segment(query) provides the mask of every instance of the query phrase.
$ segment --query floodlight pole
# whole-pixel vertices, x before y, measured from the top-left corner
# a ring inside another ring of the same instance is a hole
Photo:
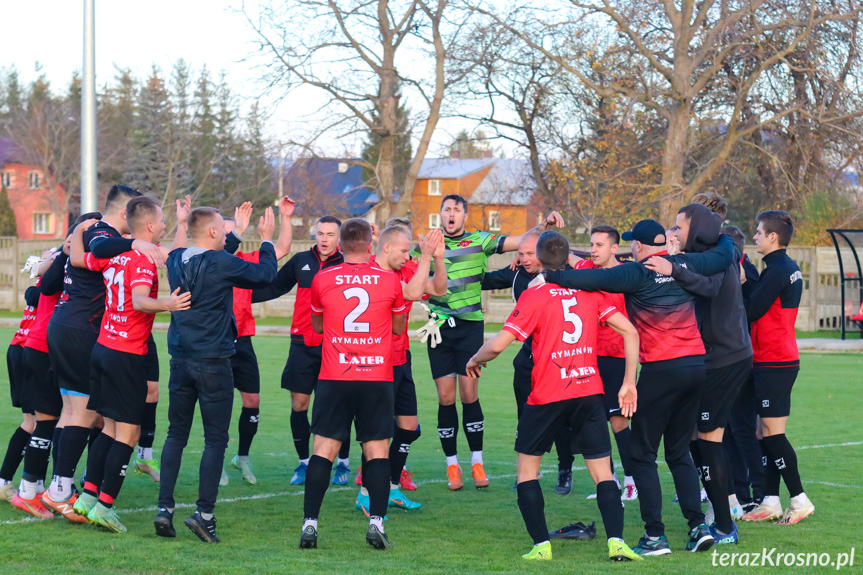
[[[84,0],[84,37],[81,118],[81,213],[97,211],[97,166],[96,113],[95,72],[95,0]]]

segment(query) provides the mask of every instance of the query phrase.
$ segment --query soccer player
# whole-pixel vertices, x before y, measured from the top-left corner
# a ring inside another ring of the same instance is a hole
[[[47,336],[52,368],[56,375],[61,394],[65,396],[64,411],[69,414],[61,435],[54,478],[42,501],[72,522],[87,522],[73,510],[74,496],[72,487],[74,471],[87,445],[92,429],[98,426],[100,415],[88,408],[90,380],[90,357],[97,338],[105,306],[105,287],[100,273],[67,265],[64,281],[65,290],[49,323]],[[122,235],[129,232],[126,220],[126,205],[129,200],[142,194],[129,186],[114,185],[108,194],[102,219],[88,229],[83,238],[85,248],[99,258],[110,258],[135,248],[159,266],[165,261],[159,246],[140,240],[123,239]]]
[[[247,262],[225,251],[225,228],[223,219],[216,208],[202,207],[191,211],[187,222],[191,246],[170,251],[167,262],[168,279],[172,290],[181,289],[181,293],[190,292],[192,305],[189,309],[172,313],[168,336],[171,372],[169,384],[169,430],[162,454],[162,474],[159,493],[158,513],[154,520],[156,535],[174,538],[173,516],[175,507],[174,493],[183,452],[188,440],[196,406],[199,402],[203,422],[205,447],[200,462],[197,510],[183,522],[204,542],[218,543],[214,511],[228,438],[234,392],[230,357],[235,355],[236,324],[232,311],[234,286],[248,289],[270,285],[276,277],[277,264],[271,239],[275,228],[275,219],[270,207],[260,219],[258,230],[262,241],[258,264]]]
[[[290,421],[293,440],[299,462],[290,481],[290,485],[301,485],[305,483],[306,472],[309,461],[310,426],[308,412],[312,394],[316,387],[321,367],[321,347],[322,337],[312,329],[310,299],[312,281],[319,271],[342,264],[345,260],[339,249],[339,233],[341,221],[332,216],[324,216],[316,223],[316,244],[308,251],[295,254],[279,271],[275,281],[265,288],[253,291],[252,303],[267,301],[278,298],[297,286],[291,329],[291,341],[289,354],[282,374],[281,383],[282,388],[290,391],[292,406]],[[338,485],[345,485],[349,477],[349,452],[350,442],[345,441],[342,447],[332,482]]]
[[[405,303],[405,317],[409,317],[412,302],[421,300],[424,295],[440,296],[446,293],[446,268],[443,261],[444,250],[442,232],[433,229],[420,243],[421,255],[417,263],[410,258],[411,246],[411,230],[409,222],[400,219],[393,225],[388,225],[380,235],[377,254],[369,260],[383,270],[398,274]],[[417,397],[411,369],[411,359],[407,329],[400,334],[393,336],[393,378],[395,425],[389,450],[390,472],[390,484],[389,505],[407,510],[419,509],[422,504],[410,500],[400,489],[403,474],[412,443],[420,437],[420,427],[417,415]],[[370,516],[368,488],[362,487],[355,506]],[[430,267],[433,257],[436,262],[436,271],[433,277],[429,278]]]
[[[787,254],[786,249],[793,237],[794,227],[790,215],[783,211],[774,210],[760,213],[757,217],[758,226],[754,239],[758,253],[762,254],[765,266],[756,284],[746,281],[743,286],[747,316],[752,325],[751,337],[754,351],[753,370],[754,386],[760,420],[761,446],[765,456],[765,496],[761,504],[742,518],[748,521],[768,521],[778,519],[781,524],[796,524],[815,512],[815,508],[804,492],[798,467],[797,456],[785,433],[791,405],[791,394],[800,366],[794,327],[802,294],[802,274],[796,264]],[[792,498],[783,514],[779,495],[779,481],[780,475]]]
[[[112,505],[119,494],[144,421],[148,392],[147,357],[155,313],[180,311],[189,308],[190,293],[179,294],[179,287],[168,298],[158,299],[158,282],[155,265],[139,252],[133,250],[108,259],[99,259],[84,250],[83,233],[99,220],[90,220],[81,224],[72,236],[70,264],[102,273],[106,289],[106,307],[99,336],[91,358],[91,384],[88,408],[97,411],[103,417],[104,427],[89,449],[84,490],[74,503],[74,510],[80,515],[112,532],[121,533],[126,531]],[[156,244],[164,234],[165,224],[159,200],[148,196],[140,196],[129,200],[126,209],[126,220],[133,238]],[[190,206],[189,196],[183,206],[177,199],[178,226],[173,248],[183,247],[186,240],[186,219]]]
[[[697,425],[697,441],[692,442],[690,450],[710,502],[708,517],[711,513],[716,521],[707,520],[716,544],[738,543],[738,532],[732,517],[732,506],[739,510],[736,499],[729,501],[730,470],[723,442],[724,431],[736,399],[747,379],[752,366],[752,351],[740,282],[740,261],[743,252],[737,252],[734,259],[723,272],[706,278],[679,263],[660,257],[649,258],[644,266],[662,275],[672,277],[681,287],[698,296],[695,302],[697,314],[700,320],[700,330],[706,349],[704,386],[702,390]],[[713,248],[694,231],[709,228],[707,217],[714,223],[717,218],[721,221],[726,213],[713,213],[697,208],[698,204],[690,204],[680,209],[677,220],[681,250],[689,255]]]
[[[543,454],[549,452],[559,427],[569,427],[578,443],[589,472],[597,487],[597,501],[608,539],[609,558],[613,560],[642,560],[623,541],[624,512],[619,489],[612,477],[610,459],[611,447],[607,428],[602,384],[596,363],[597,329],[601,321],[622,335],[625,348],[625,376],[619,391],[620,412],[628,417],[637,408],[636,376],[639,337],[634,327],[601,292],[583,292],[540,283],[524,292],[500,333],[483,345],[467,364],[466,370],[475,377],[480,377],[480,367],[495,358],[517,339],[523,342],[532,336],[532,347],[537,360],[532,371],[531,392],[519,418],[515,447],[517,454],[518,505],[535,546],[523,558],[529,560],[552,560],[552,553],[544,512],[544,498],[537,478]],[[537,256],[543,269],[563,270],[569,255],[569,245],[565,237],[554,231],[547,231],[540,236],[536,246]]]
[[[624,479],[622,499],[625,501],[637,499],[638,493],[632,474],[629,454],[631,437],[628,418],[621,415],[621,409],[617,399],[618,389],[622,383],[625,365],[623,343],[621,336],[609,326],[600,324],[597,336],[597,363],[604,390],[604,398],[607,418],[613,432],[624,472]],[[591,258],[582,260],[575,265],[575,269],[611,269],[621,264],[616,257],[619,247],[620,235],[617,229],[610,226],[601,225],[593,227],[590,231]],[[618,310],[626,316],[624,295],[613,293],[607,295]]]
[[[251,339],[255,334],[255,320],[251,309],[252,291],[247,289],[234,288],[233,299],[233,311],[237,324],[238,336],[235,344],[237,352],[231,359],[235,387],[240,391],[242,407],[238,423],[238,453],[231,459],[231,466],[240,471],[245,482],[254,486],[257,482],[249,458],[250,447],[259,425],[260,405],[260,376],[257,357]],[[246,202],[235,210],[235,218],[224,218],[226,226],[226,250],[247,262],[259,263],[259,251],[247,252],[236,251],[248,227],[252,211],[252,202]],[[290,197],[284,197],[279,201],[280,223],[280,232],[275,248],[276,257],[279,261],[290,252],[292,237],[291,215],[293,214],[295,202]],[[219,484],[227,485],[229,480],[224,470]]]
[[[522,236],[506,237],[478,231],[469,233],[465,231],[468,203],[462,196],[452,194],[443,197],[440,212],[446,249],[445,260],[447,268],[448,286],[447,296],[429,298],[428,303],[440,332],[441,342],[436,345],[431,337],[428,342],[428,355],[439,398],[438,431],[447,466],[448,489],[455,491],[463,488],[463,474],[457,458],[457,441],[458,415],[455,404],[457,388],[462,405],[462,422],[471,456],[471,474],[477,489],[489,486],[482,459],[484,418],[478,395],[478,381],[465,373],[465,364],[483,343],[484,325],[481,304],[482,280],[488,265],[488,257],[493,254],[515,251]],[[543,230],[552,225],[563,227],[563,218],[553,211],[539,227]]]
[[[639,332],[641,370],[638,383],[639,409],[632,419],[632,439],[629,453],[646,532],[634,550],[641,555],[662,555],[671,553],[662,522],[662,497],[656,462],[660,441],[664,439],[666,461],[673,476],[682,512],[691,528],[685,550],[694,552],[707,551],[714,542],[702,512],[697,474],[688,449],[695,423],[704,375],[704,347],[697,325],[692,294],[684,290],[671,278],[665,278],[646,268],[642,262],[653,255],[666,255],[665,229],[654,220],[643,220],[621,236],[631,243],[635,262],[624,263],[611,269],[544,272],[548,281],[570,288],[626,294],[627,315]],[[705,275],[710,275],[724,271],[733,259],[733,242],[726,236],[719,236],[719,218],[714,216],[710,230],[689,230],[703,238],[711,237],[718,247],[710,252],[669,256],[673,261],[686,263],[687,267]],[[710,213],[703,205],[696,208]]]
[[[345,259],[344,264],[322,272],[313,279],[311,297],[312,325],[316,333],[323,334],[322,362],[310,430],[315,434],[313,453],[308,466],[304,502],[304,518],[299,548],[317,548],[318,516],[329,482],[332,465],[343,443],[349,441],[352,421],[356,425],[357,439],[362,443],[366,461],[363,471],[364,483],[369,492],[370,521],[366,536],[367,543],[379,550],[392,547],[383,526],[389,491],[390,467],[388,459],[389,441],[393,434],[394,403],[393,398],[393,335],[400,335],[406,327],[405,304],[398,275],[370,263],[372,244],[372,228],[365,220],[354,218],[344,221],[340,231],[340,241]]]

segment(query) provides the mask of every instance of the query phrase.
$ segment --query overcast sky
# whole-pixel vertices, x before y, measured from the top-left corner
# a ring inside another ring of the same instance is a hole
[[[144,3],[96,1],[96,64],[97,86],[101,87],[115,76],[117,68],[130,68],[137,78],[146,77],[155,63],[168,76],[174,62],[183,57],[197,72],[205,64],[214,74],[214,80],[223,69],[235,93],[249,102],[259,98],[274,111],[270,128],[272,137],[282,140],[298,120],[298,112],[308,111],[309,100],[296,95],[276,106],[258,81],[258,71],[242,60],[255,50],[254,35],[243,16],[230,9],[241,5],[240,0],[150,0]],[[37,78],[36,63],[56,90],[65,90],[74,71],[82,69],[83,49],[83,0],[11,0],[3,3],[2,17],[4,25],[0,34],[0,66],[16,66],[23,83]],[[446,130],[453,132],[463,127],[443,124],[435,139],[440,141],[430,151],[431,156],[441,154],[441,148],[451,137]],[[358,152],[359,144],[355,142],[329,142],[330,152],[354,149]]]

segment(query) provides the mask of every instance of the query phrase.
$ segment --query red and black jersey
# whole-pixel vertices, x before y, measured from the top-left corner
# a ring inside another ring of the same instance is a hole
[[[24,309],[18,329],[13,336],[10,345],[19,346],[24,346],[30,330],[33,326],[36,320],[36,314],[40,293],[38,288],[41,278],[38,278],[35,286],[28,288],[25,298],[27,304]]]
[[[252,290],[234,287],[233,290],[233,312],[236,320],[238,337],[250,336],[254,336],[256,332],[256,325],[251,306],[252,302]],[[237,251],[234,255],[245,261],[253,263],[260,263],[258,250],[251,252],[243,252]]]
[[[606,324],[601,324],[597,334],[597,355],[606,357],[625,358],[624,349],[623,337]],[[617,293],[609,293],[605,292],[618,311],[626,315],[625,298],[623,294]],[[599,269],[592,260],[583,259],[576,263],[575,269]]]
[[[521,296],[515,308],[502,328],[511,333],[522,342],[531,337],[534,357],[544,359],[534,364],[531,376],[531,392],[527,400],[528,405],[541,405],[581,397],[604,394],[603,385],[598,371],[596,355],[597,333],[600,322],[618,312],[604,292],[589,292],[559,287],[552,284],[543,284],[526,290]]]
[[[39,300],[39,304],[36,309],[36,316],[33,324],[28,332],[24,347],[32,348],[45,353],[49,352],[47,344],[47,327],[55,311],[57,302],[60,297],[62,292],[59,291],[51,295],[40,294]]]
[[[295,254],[279,271],[275,280],[271,286],[253,290],[252,297],[252,303],[267,301],[277,298],[287,293],[296,285],[297,289],[291,328],[291,339],[299,341],[309,346],[320,346],[322,341],[322,335],[315,333],[311,325],[311,288],[314,277],[321,270],[330,268],[344,263],[344,258],[341,252],[335,252],[322,261],[317,246],[313,246],[310,250]]]
[[[409,344],[408,329],[406,328],[401,335],[397,335],[393,334],[393,365],[398,366],[407,363],[407,353],[409,350]],[[408,260],[397,273],[401,282],[409,283],[416,273],[418,269],[418,264],[413,260]],[[405,300],[405,313],[410,317],[413,301]],[[376,256],[373,255],[370,262],[375,264]],[[424,295],[424,300],[428,297]]]
[[[393,381],[393,352],[392,315],[406,312],[400,279],[396,273],[384,270],[375,264],[367,263],[357,264],[345,263],[342,265],[328,269],[315,276],[311,289],[310,313],[323,316],[323,343],[320,379],[331,380]]]
[[[132,288],[142,285],[150,287],[149,297],[156,299],[158,292],[158,281],[155,265],[139,252],[134,250],[108,259],[95,258],[92,253],[87,253],[84,261],[88,270],[101,273],[106,291],[106,302],[98,342],[105,347],[118,351],[138,355],[146,355],[155,315],[137,311],[133,307],[132,296]]]
[[[797,265],[787,254],[785,249],[780,249],[764,256],[765,268],[756,282],[748,281],[743,285],[744,300],[748,319],[751,323],[751,336],[754,355],[753,360],[753,369],[788,369],[799,370],[799,358],[795,330],[795,324],[802,295],[803,285],[802,273]]]

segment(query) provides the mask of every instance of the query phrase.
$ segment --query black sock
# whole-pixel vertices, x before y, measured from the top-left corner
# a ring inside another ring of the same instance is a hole
[[[157,402],[148,403],[145,404],[144,416],[142,422],[140,436],[138,442],[138,446],[142,448],[152,448],[154,441],[156,429],[156,424]]]
[[[367,463],[367,461],[365,455],[364,450],[361,449],[361,466],[364,470]],[[361,481],[361,487],[366,487],[365,473],[363,472],[361,476],[362,480]]]
[[[701,471],[702,483],[713,506],[716,526],[722,533],[728,534],[732,532],[734,526],[728,503],[727,486],[727,480],[728,472],[723,443],[699,439],[699,448],[702,460]]]
[[[91,430],[88,428],[77,426],[66,426],[63,431],[62,436],[62,448],[59,453],[56,468],[56,475],[60,477],[74,477],[75,469],[84,451],[87,446]]]
[[[438,432],[444,454],[447,456],[455,456],[457,451],[458,414],[455,404],[447,405],[439,405],[438,414]]]
[[[24,462],[23,479],[34,483],[45,479],[49,458],[51,451],[51,439],[54,435],[56,425],[58,420],[44,420],[37,422],[35,429],[31,436],[30,441],[25,451]]]
[[[309,459],[310,447],[309,449],[310,433],[310,425],[308,417],[308,411],[296,411],[292,410],[290,417],[290,425],[295,448],[300,460]]]
[[[558,461],[559,471],[571,471],[574,461],[574,456],[572,450],[572,428],[561,426],[556,433],[554,442],[558,457]]]
[[[699,441],[696,439],[690,441],[690,448],[689,450],[699,478],[700,480],[702,477],[702,472],[701,467],[703,462]]]
[[[483,447],[484,416],[480,404],[479,400],[472,403],[462,403],[463,411],[463,427],[468,445],[471,452],[482,451]]]
[[[84,488],[84,492],[95,496],[106,475],[106,461],[110,450],[115,442],[113,438],[101,432],[100,434],[90,447],[88,451],[86,479],[85,478]]]
[[[546,519],[544,513],[544,497],[538,480],[532,480],[517,484],[518,505],[524,520],[527,530],[535,545],[549,540]]]
[[[623,538],[624,514],[624,507],[621,501],[620,494],[620,490],[614,480],[600,482],[596,486],[597,504],[601,515],[607,538]]]
[[[364,482],[369,494],[369,510],[370,516],[385,517],[388,502],[390,485],[389,481],[390,469],[389,460],[385,458],[378,458],[369,461],[365,464],[363,472]]]
[[[763,439],[770,455],[770,465],[774,465],[781,477],[792,498],[804,492],[800,477],[796,453],[784,433],[767,437]]]
[[[759,440],[762,452],[762,459],[765,475],[764,496],[779,496],[779,488],[781,476],[777,467],[773,462],[772,457],[767,445],[767,437]]]
[[[350,455],[350,441],[345,441],[341,445],[338,456],[341,459],[348,459]]]
[[[89,449],[102,432],[102,428],[98,427],[93,427],[95,428],[90,429],[87,447]]]
[[[239,456],[248,456],[251,444],[258,428],[259,420],[259,408],[254,408],[242,407],[238,425],[239,440],[238,453]]]
[[[407,430],[396,426],[394,432],[389,451],[390,473],[390,483],[394,485],[399,485],[402,470],[404,467],[410,451],[411,444],[419,438],[421,434],[419,426],[416,430]]]
[[[52,476],[57,474],[57,464],[59,456],[62,434],[64,427],[56,427],[56,423],[60,420],[54,420],[55,426],[52,433],[51,452],[51,456],[53,464],[52,467]],[[46,462],[46,467],[45,471],[47,472],[47,459]],[[38,429],[38,422],[37,427]]]
[[[30,441],[31,434],[18,426],[10,438],[0,471],[0,479],[11,481],[15,474],[23,459],[26,448]]]
[[[130,459],[134,451],[134,447],[114,440],[107,454],[104,469],[104,479],[101,483],[99,498],[100,503],[108,507],[112,506],[122,487]],[[87,473],[89,482],[90,473],[89,461]]]
[[[630,453],[631,429],[627,427],[618,432],[614,432],[614,436],[623,470],[625,476],[632,476],[631,464],[629,455]]]
[[[306,478],[304,498],[304,518],[313,519],[317,519],[319,515],[320,510],[324,497],[330,482],[330,477],[333,465],[332,462],[320,456],[315,455],[310,458],[306,474]]]

